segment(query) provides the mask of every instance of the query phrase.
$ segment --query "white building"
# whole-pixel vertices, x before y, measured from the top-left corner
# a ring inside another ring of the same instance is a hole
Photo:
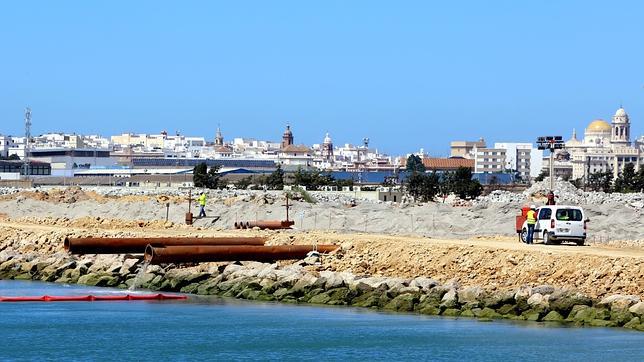
[[[505,171],[506,161],[506,150],[502,148],[475,148],[474,153],[475,157],[474,170],[475,173],[493,173]]]
[[[613,117],[611,124],[603,120],[599,119],[592,121],[585,130],[583,140],[577,139],[576,131],[573,130],[572,138],[565,143],[565,149],[556,153],[558,159],[555,163],[555,168],[569,164],[572,179],[586,179],[590,173],[612,171],[615,178],[621,173],[627,163],[633,163],[637,171],[644,163],[644,138],[631,144],[630,139],[630,118],[623,108],[619,108]]]
[[[510,170],[514,172],[518,172],[525,181],[533,177],[537,177],[541,171],[543,160],[543,151],[533,147],[533,143],[512,143],[505,142],[501,143],[495,143],[493,148],[505,150],[505,169]]]
[[[51,176],[64,176],[68,177],[74,175],[75,171],[80,170],[88,169],[92,167],[113,167],[117,165],[116,158],[110,157],[110,150],[104,149],[80,149],[58,148],[51,148],[47,149],[32,149],[30,152],[30,160],[45,162],[51,164]]]
[[[10,136],[0,135],[0,157],[7,157],[11,155],[10,150],[16,148],[16,146],[12,137]]]
[[[278,156],[279,163],[285,165],[298,166],[302,166],[304,169],[313,165],[313,153],[311,149],[303,145],[296,145],[290,144],[280,150]]]

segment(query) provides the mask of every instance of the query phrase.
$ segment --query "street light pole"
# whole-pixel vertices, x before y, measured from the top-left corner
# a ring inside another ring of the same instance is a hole
[[[550,151],[550,162],[549,166],[550,180],[550,191],[554,193],[554,151],[557,149],[563,149],[565,146],[562,136],[542,136],[537,138],[537,144],[539,150],[546,150],[546,149]]]

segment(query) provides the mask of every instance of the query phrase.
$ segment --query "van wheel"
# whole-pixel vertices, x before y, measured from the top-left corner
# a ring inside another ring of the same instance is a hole
[[[583,240],[580,240],[576,241],[577,246],[584,246],[585,242],[585,240],[581,239]]]
[[[527,239],[527,230],[524,228],[520,234],[520,241],[524,243],[526,243]]]
[[[543,243],[547,245],[550,245],[551,243],[550,236],[548,232],[546,230],[543,235]]]

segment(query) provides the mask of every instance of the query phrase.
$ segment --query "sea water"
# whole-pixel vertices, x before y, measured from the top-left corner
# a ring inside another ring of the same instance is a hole
[[[512,360],[530,361],[569,360],[577,361],[644,360],[644,333],[614,328],[579,328],[546,326],[542,324],[501,321],[494,322],[422,316],[411,314],[388,314],[364,309],[250,302],[210,297],[189,296],[187,301],[0,303],[0,360],[173,360],[361,360],[365,361],[378,360],[485,360],[489,361]],[[34,282],[0,281],[0,296],[19,295],[75,295],[129,293],[123,290]]]

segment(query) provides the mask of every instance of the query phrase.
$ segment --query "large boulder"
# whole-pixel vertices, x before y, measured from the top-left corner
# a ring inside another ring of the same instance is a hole
[[[563,323],[565,320],[561,314],[560,314],[556,311],[551,311],[545,316],[544,316],[542,320],[548,322],[554,322]]]
[[[529,306],[527,302],[530,297],[532,294],[532,287],[528,286],[522,286],[520,287],[519,287],[514,295],[514,299],[515,299],[517,307],[521,310],[525,310],[529,309]]]
[[[549,303],[546,297],[538,293],[531,295],[529,299],[528,297],[527,304],[533,309],[545,310],[549,307]]]
[[[641,325],[641,319],[638,317],[634,317],[627,323],[623,325],[623,327],[631,329],[638,329]]]
[[[640,298],[636,296],[632,295],[619,295],[614,295],[608,296],[602,299],[597,305],[600,307],[608,308],[612,311],[626,311],[632,306],[640,302]]]
[[[415,306],[418,302],[419,298],[418,294],[411,294],[405,293],[407,294],[401,294],[392,300],[383,307],[387,310],[399,311],[403,311],[407,312],[409,311],[413,311]]]
[[[325,287],[327,288],[325,289],[330,289],[342,287],[344,285],[344,281],[340,273],[336,273],[331,271],[323,271],[321,272],[320,273],[320,277],[325,278],[326,282]]]
[[[497,313],[494,309],[487,307],[486,307],[482,309],[476,309],[474,313],[476,317],[484,319],[497,319],[502,317],[501,314]]]
[[[550,309],[558,312],[562,315],[568,315],[572,309],[576,305],[583,305],[592,306],[592,300],[588,297],[580,293],[572,291],[556,291],[550,295],[548,300]]]
[[[480,287],[476,286],[471,286],[469,287],[465,287],[458,290],[457,294],[458,302],[461,304],[469,305],[475,307],[479,305],[486,295],[484,290]]]
[[[78,279],[78,284],[83,284],[92,286],[107,287],[116,287],[119,283],[119,279],[111,275],[103,274],[86,274]]]
[[[308,274],[305,274],[296,282],[292,288],[293,291],[303,291],[301,292],[306,293],[308,292],[316,286],[316,282],[317,282],[319,278],[311,274],[306,273]]]
[[[512,291],[497,291],[489,294],[483,299],[483,306],[495,309],[499,308],[507,304],[514,304],[515,301],[514,298],[515,293]]]
[[[414,279],[410,282],[410,287],[417,287],[424,291],[428,291],[433,288],[439,285],[439,283],[435,280],[430,278],[424,277],[418,277]]]
[[[644,316],[644,302],[639,302],[629,308],[629,311],[634,314],[641,317]]]
[[[451,289],[446,293],[444,294],[441,300],[441,304],[440,305],[441,309],[452,309],[457,307],[458,305],[458,298],[456,289]]]
[[[549,285],[538,285],[540,286],[533,287],[532,290],[532,294],[536,294],[547,295],[552,294],[555,290],[555,288],[553,286]]]
[[[351,302],[353,306],[359,307],[374,308],[382,308],[388,303],[390,299],[385,295],[387,294],[377,290],[374,290],[363,294],[354,298]]]

